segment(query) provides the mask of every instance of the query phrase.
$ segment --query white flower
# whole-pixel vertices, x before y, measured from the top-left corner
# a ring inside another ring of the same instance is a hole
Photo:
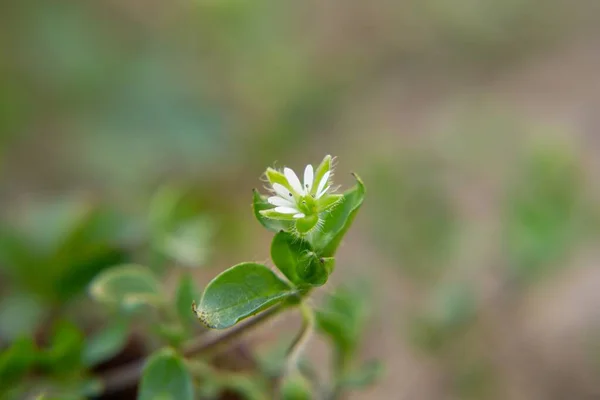
[[[262,215],[272,219],[291,220],[303,220],[303,226],[310,226],[311,230],[319,221],[319,214],[332,208],[342,199],[342,195],[336,194],[331,194],[332,156],[326,156],[319,166],[315,170],[311,164],[305,166],[302,183],[293,170],[286,167],[283,172],[268,168],[266,174],[270,184],[273,195],[267,199],[268,203],[276,207],[271,209],[260,211]]]

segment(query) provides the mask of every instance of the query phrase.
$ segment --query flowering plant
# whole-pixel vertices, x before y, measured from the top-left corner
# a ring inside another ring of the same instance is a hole
[[[293,170],[287,167],[280,171],[268,167],[265,173],[272,196],[264,196],[255,190],[253,200],[254,215],[262,225],[275,233],[271,247],[271,259],[286,280],[264,265],[252,262],[246,262],[233,266],[213,279],[206,288],[199,305],[192,307],[199,319],[210,328],[223,329],[234,325],[241,320],[266,309],[280,304],[282,308],[294,304],[302,304],[306,321],[310,320],[310,314],[302,300],[309,293],[311,288],[325,284],[333,271],[336,251],[362,203],[365,191],[362,181],[355,175],[357,183],[354,188],[342,194],[335,194],[332,185],[333,158],[327,155],[315,170],[310,164],[305,167],[302,184]]]

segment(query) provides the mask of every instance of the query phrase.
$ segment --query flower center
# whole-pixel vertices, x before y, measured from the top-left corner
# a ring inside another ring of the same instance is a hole
[[[315,199],[311,196],[313,195],[306,195],[300,197],[297,203],[298,205],[299,210],[306,215],[310,215],[318,213],[317,212],[317,205]]]

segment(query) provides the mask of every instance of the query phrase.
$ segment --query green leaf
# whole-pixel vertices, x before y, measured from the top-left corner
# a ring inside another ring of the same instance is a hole
[[[196,311],[198,318],[207,326],[214,329],[223,329],[235,325],[238,321],[257,313],[281,301],[295,292],[284,282],[276,276],[274,272],[265,266],[257,263],[242,263],[228,269],[213,279],[206,287],[199,306]]]
[[[350,359],[353,355],[358,345],[366,322],[367,314],[367,309],[366,292],[363,283],[350,286],[338,288],[331,294],[326,297],[323,307],[316,312],[317,329],[323,334],[329,337],[335,346],[339,356],[342,359]]]
[[[343,198],[340,203],[333,208],[330,212],[323,213],[322,217],[323,221],[322,226],[312,234],[308,238],[319,255],[325,257],[333,257],[345,234],[351,225],[364,199],[365,190],[362,180],[356,175],[354,175],[357,181],[357,185],[352,189],[344,193]]]
[[[293,221],[289,221],[277,219],[268,218],[260,213],[260,211],[270,210],[274,208],[274,206],[268,203],[265,196],[262,196],[255,188],[253,191],[253,208],[254,214],[256,218],[263,226],[269,230],[274,232],[278,232],[282,230],[288,231],[291,229]]]
[[[328,277],[333,259],[327,259],[319,258],[311,247],[309,243],[289,233],[283,231],[276,234],[271,245],[271,256],[274,263],[283,274],[293,283],[299,286],[303,286],[307,285],[318,286],[322,285],[327,282]]]
[[[366,363],[357,369],[350,371],[343,376],[339,385],[349,389],[363,389],[375,383],[383,375],[384,369],[380,361],[375,360]]]
[[[39,358],[40,365],[45,369],[61,375],[77,374],[82,364],[82,355],[84,344],[84,335],[75,325],[67,321],[60,321],[54,326],[49,348],[43,350]]]
[[[163,349],[153,354],[148,360],[143,370],[140,385],[138,396],[138,400],[194,400],[194,391],[192,378],[183,360],[172,349]]]
[[[113,323],[90,338],[86,343],[83,353],[83,364],[89,367],[96,365],[109,359],[118,353],[126,344],[128,336],[128,324],[124,321],[119,321]]]
[[[35,361],[35,346],[32,338],[24,337],[14,341],[9,348],[0,353],[0,392],[5,388],[5,384],[11,385],[15,385],[18,380],[29,371]]]
[[[187,274],[181,277],[178,288],[177,288],[175,301],[178,314],[182,322],[186,326],[190,326],[196,321],[194,315],[191,311],[192,304],[201,297],[201,292],[197,287],[191,275]]]
[[[134,310],[139,306],[143,304],[156,304],[163,301],[160,284],[149,268],[142,266],[129,264],[112,268],[102,273],[95,278],[90,287],[90,293],[94,299],[100,302],[111,305],[118,305],[128,311]]]

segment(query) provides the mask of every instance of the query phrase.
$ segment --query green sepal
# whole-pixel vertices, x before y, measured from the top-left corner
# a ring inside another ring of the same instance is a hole
[[[271,186],[276,183],[280,184],[286,188],[291,192],[293,193],[295,192],[289,183],[287,179],[283,173],[274,169],[269,167],[266,171],[265,174],[271,185]]]
[[[357,181],[356,186],[343,194],[343,198],[338,205],[329,212],[322,213],[321,217],[322,225],[311,234],[309,239],[313,247],[321,257],[333,257],[345,234],[351,225],[364,199],[365,189],[363,182],[357,175],[354,175]]]
[[[319,217],[316,213],[312,215],[309,215],[303,218],[297,219],[295,224],[296,230],[300,235],[305,235],[311,232],[316,228],[319,221]]]
[[[267,202],[266,197],[261,195],[255,188],[253,191],[253,209],[255,217],[264,227],[271,231],[276,232],[283,230],[289,231],[292,227],[293,221],[287,220],[282,220],[279,216],[282,215],[271,210],[275,207]],[[289,215],[290,219],[293,219],[293,216]]]
[[[327,195],[327,194],[318,199],[317,202],[317,207],[320,212],[329,210],[343,200],[344,196],[343,194],[335,194]]]
[[[311,195],[316,195],[319,183],[326,172],[331,170],[332,159],[331,155],[326,155],[318,167],[316,168],[314,176],[313,183],[311,190]]]

